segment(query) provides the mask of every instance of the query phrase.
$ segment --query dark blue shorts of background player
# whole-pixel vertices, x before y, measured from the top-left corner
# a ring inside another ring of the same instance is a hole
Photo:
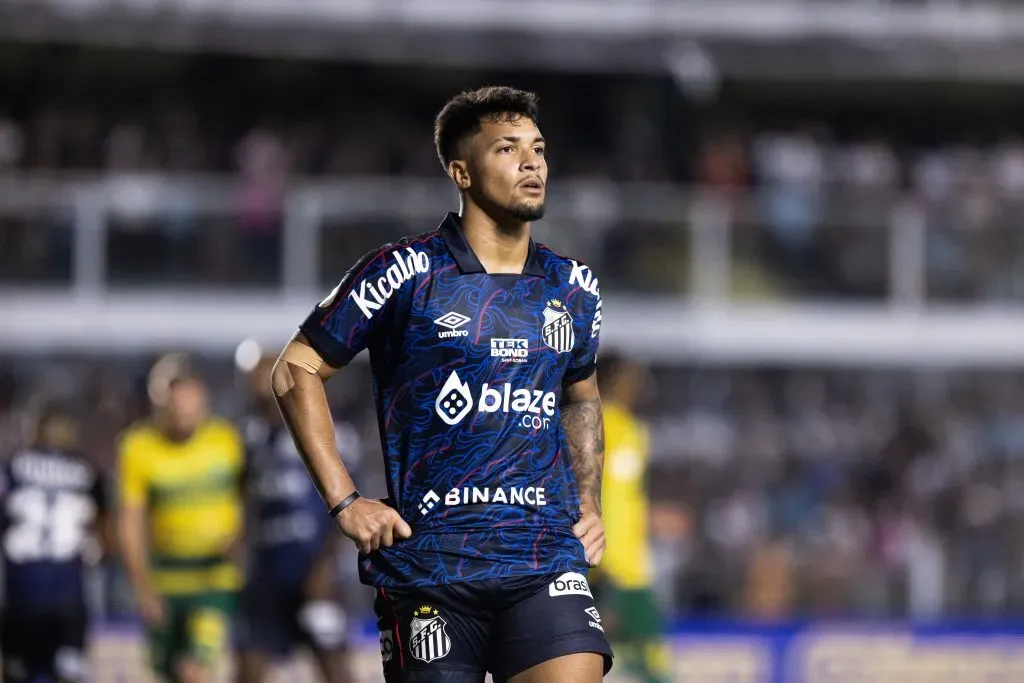
[[[606,674],[611,668],[612,654],[585,577],[578,572],[490,579],[411,589],[379,588],[375,604],[386,683],[482,683],[487,672],[499,683],[539,664],[567,654],[593,652],[604,656]]]
[[[307,649],[316,662],[322,680],[328,683],[348,682],[346,616],[340,605],[332,601],[308,601],[301,587],[292,588],[263,584],[247,587],[242,596],[238,634],[238,646],[241,653],[241,683],[252,683],[265,680],[271,661],[289,658],[302,648]]]
[[[87,680],[85,655],[87,618],[84,608],[49,612],[20,612],[16,609],[6,608],[0,618],[0,639],[2,643],[3,683],[34,683],[41,680],[50,683],[76,683]]]

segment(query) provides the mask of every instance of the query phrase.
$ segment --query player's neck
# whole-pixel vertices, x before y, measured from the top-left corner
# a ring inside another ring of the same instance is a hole
[[[460,212],[461,228],[467,242],[487,272],[491,274],[513,273],[518,274],[522,273],[529,255],[530,234],[530,223],[519,221],[501,222],[470,202],[464,202]]]

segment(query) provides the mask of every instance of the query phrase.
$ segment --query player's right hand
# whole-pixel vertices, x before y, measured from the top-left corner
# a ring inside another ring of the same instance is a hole
[[[164,603],[160,596],[153,591],[147,590],[139,595],[138,602],[138,607],[141,617],[146,624],[151,627],[157,627],[163,625],[165,618],[165,608]]]
[[[377,550],[381,547],[389,547],[398,539],[405,539],[411,537],[412,531],[410,527],[401,517],[395,509],[376,500],[360,498],[345,509],[336,517],[336,522],[341,531],[355,543],[361,553],[369,553]]]

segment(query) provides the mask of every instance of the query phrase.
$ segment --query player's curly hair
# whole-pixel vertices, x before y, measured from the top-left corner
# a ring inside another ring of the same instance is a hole
[[[534,93],[504,86],[491,86],[472,90],[463,91],[449,100],[435,118],[434,136],[435,146],[441,165],[447,171],[450,162],[458,157],[460,144],[467,138],[478,132],[484,122],[513,121],[525,116],[538,124],[538,96]]]

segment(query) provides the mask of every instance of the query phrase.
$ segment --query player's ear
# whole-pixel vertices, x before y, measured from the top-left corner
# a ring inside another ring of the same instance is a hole
[[[461,160],[452,160],[449,164],[448,169],[449,175],[455,183],[457,187],[460,191],[467,191],[471,185],[471,179],[467,164]]]

